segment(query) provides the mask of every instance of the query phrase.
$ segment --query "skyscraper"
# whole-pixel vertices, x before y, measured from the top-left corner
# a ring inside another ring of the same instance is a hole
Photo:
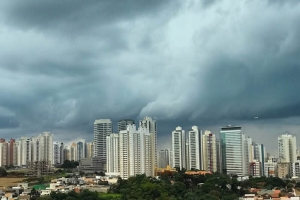
[[[60,143],[58,142],[54,142],[53,145],[53,164],[62,164],[61,161],[60,157],[61,155]]]
[[[86,155],[87,153],[86,157],[89,158],[94,157],[94,142],[89,142],[86,144],[87,148],[86,148],[87,150]]]
[[[98,119],[100,120],[95,120],[94,125],[94,156],[96,157],[100,157],[100,158],[102,161],[104,169],[105,172],[106,168],[106,137],[113,133],[113,125],[110,119]]]
[[[245,175],[244,168],[243,156],[244,148],[243,150],[242,132],[241,127],[231,126],[226,126],[228,127],[221,128],[220,134],[220,138],[222,155],[222,172],[226,174],[234,174],[240,176],[241,176]]]
[[[64,152],[65,147],[63,142],[61,142],[59,147],[60,149],[60,164],[63,164],[66,159]]]
[[[122,130],[126,130],[127,129],[127,125],[130,125],[135,124],[134,120],[130,119],[121,119],[123,120],[119,120],[118,123],[118,133]]]
[[[189,170],[192,169],[196,169],[201,170],[202,168],[202,163],[200,159],[202,159],[201,150],[201,142],[200,144],[201,138],[199,129],[197,126],[193,126],[191,130],[188,133],[188,152]]]
[[[185,156],[186,156],[185,150],[186,142],[185,131],[181,128],[183,127],[178,126],[172,133],[172,141],[173,165],[172,167],[176,167],[181,169],[186,168],[186,160]]]
[[[77,143],[77,160],[79,161],[86,157],[86,144],[85,139],[80,139]]]
[[[287,133],[278,137],[278,153],[279,159],[281,163],[293,163],[297,161],[297,157],[296,152],[297,148],[296,143],[296,137],[293,135],[287,134]]]
[[[44,132],[38,136],[39,146],[38,153],[39,151],[39,156],[38,161],[46,161],[51,163],[49,164],[53,164],[53,134],[52,134],[49,132]]]
[[[8,154],[9,156],[8,152],[9,154],[9,146],[7,142],[4,141],[6,140],[1,138],[0,141],[0,167],[2,167],[6,165],[8,165],[9,159]]]
[[[107,172],[118,172],[120,171],[119,160],[119,134],[110,134],[110,135],[106,137],[107,161]]]
[[[156,120],[154,120],[150,117],[145,116],[143,120],[140,120],[140,124],[139,127],[140,129],[144,128],[150,134],[151,152],[150,151],[152,160],[151,163],[154,165],[150,167],[154,169],[154,167],[157,166],[157,125]]]
[[[120,155],[119,153],[120,163],[119,161],[120,169],[120,175],[124,180],[132,176],[139,174],[146,174],[146,176],[154,176],[154,170],[155,166],[154,159],[155,155],[153,154],[152,143],[153,138],[151,133],[149,133],[148,128],[144,127],[139,127],[137,131],[135,125],[128,125],[126,130],[121,130],[119,134],[119,149]]]
[[[203,159],[203,170],[209,171],[212,172],[216,172],[217,170],[217,151],[216,136],[210,132],[211,131],[206,130],[203,135],[202,137],[202,141]]]
[[[166,150],[160,150],[159,153],[159,158],[158,167],[161,168],[166,168],[167,165],[170,165],[170,150],[168,149],[164,149]]]
[[[25,137],[20,137],[22,138],[17,139],[16,144],[16,152],[18,156],[17,157],[17,165],[19,166],[23,166],[27,165],[27,162],[31,161],[31,140],[29,138]]]

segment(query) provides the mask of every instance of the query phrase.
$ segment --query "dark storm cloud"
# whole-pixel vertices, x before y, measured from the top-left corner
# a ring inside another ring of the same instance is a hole
[[[171,6],[176,4],[176,1],[172,1],[172,5],[169,1],[158,1],[160,0],[148,1],[144,0],[138,1],[129,0],[123,1],[113,1],[105,0],[101,1],[93,0],[88,2],[67,0],[65,1],[50,1],[50,0],[41,2],[37,0],[25,1],[3,2],[1,6],[4,13],[4,19],[6,23],[17,27],[18,28],[28,29],[49,30],[58,29],[58,31],[68,31],[81,32],[91,31],[91,29],[98,29],[95,26],[106,28],[117,22],[121,23],[139,18],[148,17],[154,17],[170,9],[166,6]]]
[[[300,51],[300,4],[296,1],[241,1],[234,3],[229,1],[92,1],[0,1],[0,92],[0,126],[2,135],[30,135],[43,131],[50,131],[58,134],[57,138],[63,140],[69,135],[91,139],[93,122],[96,118],[110,118],[114,121],[123,118],[132,118],[137,120],[147,115],[156,118],[159,123],[159,134],[163,141],[168,141],[167,136],[178,125],[188,129],[194,124],[212,129],[228,123],[249,125],[250,132],[258,130],[253,127],[253,117],[259,116],[258,122],[267,120],[268,124],[277,123],[282,120],[299,118],[300,103],[299,86],[300,63],[299,59]],[[292,126],[282,121],[283,127],[279,131],[288,130]],[[294,125],[292,131],[297,130]]]

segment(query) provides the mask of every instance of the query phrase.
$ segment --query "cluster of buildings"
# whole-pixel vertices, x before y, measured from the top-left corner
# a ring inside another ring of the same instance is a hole
[[[272,156],[266,152],[264,145],[253,141],[242,132],[242,127],[230,126],[231,125],[221,128],[218,139],[215,134],[214,134],[209,131],[202,132],[197,126],[193,126],[190,130],[186,131],[179,127],[177,127],[172,133],[172,148],[170,149],[160,150],[158,154],[158,168],[164,168],[169,165],[174,168],[190,170],[200,170],[212,172],[218,172],[233,175],[237,175],[240,177],[255,176],[253,177],[266,176],[277,176],[281,178],[294,177],[300,177],[300,153],[297,148],[295,135],[285,134],[278,136],[278,156]]]
[[[103,166],[103,170],[109,173],[117,173],[121,178],[126,179],[137,174],[145,174],[148,176],[154,176],[155,167],[157,166],[157,130],[156,121],[150,117],[146,117],[139,121],[138,127],[133,120],[122,120],[118,121],[118,133],[112,133],[112,122],[108,119],[102,119],[94,121],[94,133],[95,157],[101,158]]]
[[[300,153],[297,148],[295,135],[285,134],[278,137],[278,156],[271,156],[267,154],[264,145],[253,141],[243,133],[242,127],[234,126],[227,126],[220,129],[219,137],[209,131],[201,131],[198,126],[192,126],[190,130],[184,130],[179,126],[172,131],[171,148],[157,151],[157,125],[155,120],[150,117],[146,117],[136,124],[134,120],[130,119],[119,120],[117,124],[118,130],[113,132],[113,122],[109,119],[97,119],[94,123],[94,140],[91,142],[86,142],[84,138],[67,144],[67,145],[62,142],[53,142],[53,134],[46,132],[33,137],[23,137],[6,141],[0,138],[0,166],[5,166],[34,167],[41,164],[39,162],[44,162],[43,166],[56,165],[60,165],[66,160],[72,160],[80,162],[79,170],[86,172],[104,172],[114,174],[126,179],[137,174],[145,174],[148,176],[155,176],[155,171],[162,171],[156,169],[161,169],[169,167],[173,168],[200,171],[225,173],[241,177],[250,176],[277,176],[281,178],[292,177],[300,177]]]
[[[52,165],[63,164],[64,160],[71,160],[78,161],[82,159],[82,158],[93,157],[93,142],[86,143],[84,139],[80,139],[78,142],[74,142],[68,146],[61,142],[53,142],[53,134],[47,132],[43,132],[37,136],[31,137],[23,137],[16,139],[11,139],[8,141],[2,138],[0,140],[0,167],[9,166],[28,167],[29,164],[33,162],[42,161]]]

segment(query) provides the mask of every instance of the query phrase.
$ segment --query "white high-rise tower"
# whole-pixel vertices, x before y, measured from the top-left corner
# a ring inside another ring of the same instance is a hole
[[[297,161],[297,157],[296,150],[297,152],[296,140],[296,136],[288,134],[285,134],[278,137],[278,154],[280,162],[282,162],[293,163]]]
[[[173,166],[171,167],[177,167],[181,169],[184,168],[186,168],[186,160],[185,156],[186,156],[185,150],[186,142],[185,131],[182,129],[183,128],[178,126],[172,133],[172,154],[173,163],[172,161]]]
[[[188,153],[189,159],[188,157],[189,165],[188,165],[190,169],[196,169],[201,170],[202,168],[202,163],[200,159],[202,158],[201,153],[201,145],[200,141],[201,139],[200,132],[198,126],[194,126],[193,125],[192,130],[189,131],[188,140]]]
[[[153,168],[153,171],[156,166],[157,168],[157,124],[155,119],[154,121],[151,117],[147,117],[147,116],[142,120],[140,120],[140,123],[139,128],[145,128],[148,133],[150,134],[151,152],[151,156],[152,160],[151,162],[153,166],[150,167]]]
[[[106,139],[107,158],[107,172],[118,172],[120,171],[119,162],[119,134],[110,134],[110,136],[107,136]]]

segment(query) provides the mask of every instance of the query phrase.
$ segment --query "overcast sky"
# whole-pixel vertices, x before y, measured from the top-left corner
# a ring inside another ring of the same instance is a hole
[[[0,136],[7,139],[36,135],[44,131],[51,131],[57,141],[68,141],[72,139],[81,138],[91,141],[93,137],[93,123],[95,119],[109,118],[116,123],[118,119],[129,118],[138,120],[146,116],[154,117],[158,123],[158,132],[159,148],[168,147],[172,131],[177,125],[188,129],[193,125],[197,125],[204,130],[209,129],[219,136],[219,128],[229,124],[242,126],[245,133],[257,142],[265,144],[267,151],[276,154],[278,135],[288,132],[296,135],[300,146],[300,11],[300,2],[295,0],[284,1],[276,0],[246,0],[232,1],[218,0],[188,1],[163,0],[128,0],[116,1],[112,0],[90,1],[65,0],[61,1],[20,0],[7,1],[0,1]]]

